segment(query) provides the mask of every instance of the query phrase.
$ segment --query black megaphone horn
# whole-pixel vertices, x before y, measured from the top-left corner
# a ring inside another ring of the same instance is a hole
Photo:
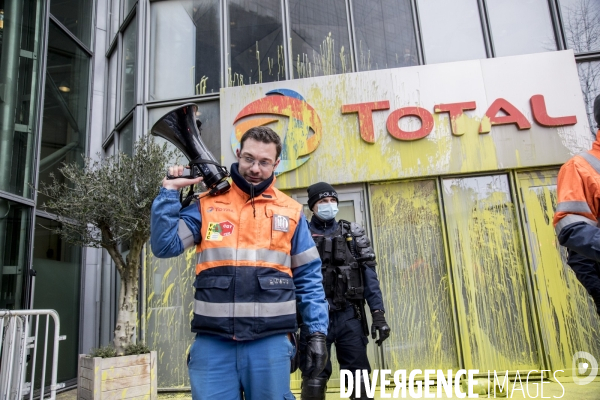
[[[174,145],[185,155],[189,162],[189,168],[185,169],[182,177],[192,179],[202,175],[204,184],[212,196],[227,192],[230,188],[230,184],[227,179],[230,175],[226,168],[220,165],[201,139],[200,131],[201,121],[195,117],[198,109],[197,104],[189,103],[172,110],[157,121],[151,128],[151,134],[165,139]],[[174,179],[179,177],[167,175],[167,179]]]

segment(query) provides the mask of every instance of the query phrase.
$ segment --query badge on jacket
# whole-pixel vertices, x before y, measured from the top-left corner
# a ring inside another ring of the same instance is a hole
[[[223,237],[231,235],[235,226],[229,221],[225,221],[223,222],[210,222],[207,229],[205,240],[214,241],[222,241]]]
[[[288,232],[289,230],[289,217],[283,215],[275,214],[273,216],[273,225],[272,229],[275,231]]]

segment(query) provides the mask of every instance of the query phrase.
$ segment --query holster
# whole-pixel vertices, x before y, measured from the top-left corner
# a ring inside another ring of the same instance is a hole
[[[364,301],[360,300],[362,301],[357,301],[353,302],[357,316],[357,320],[358,318],[360,320],[364,335],[367,336],[369,335],[369,331],[368,326],[365,309],[364,302]]]

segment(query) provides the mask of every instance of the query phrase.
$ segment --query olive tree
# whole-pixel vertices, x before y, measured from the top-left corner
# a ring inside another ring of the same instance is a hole
[[[57,215],[60,226],[55,232],[68,243],[84,247],[105,248],[112,259],[121,279],[121,284],[118,302],[118,314],[114,336],[114,344],[118,355],[122,355],[124,347],[135,342],[136,334],[138,302],[138,281],[143,247],[150,237],[150,215],[152,202],[157,195],[165,172],[166,164],[174,154],[167,150],[167,145],[157,145],[151,137],[146,136],[137,141],[134,146],[134,156],[129,156],[123,153],[97,159],[86,158],[82,165],[76,163],[64,164],[59,170],[65,180],[52,176],[52,183],[40,186],[39,192],[48,197],[42,206],[49,212]],[[125,245],[129,251],[125,257],[123,252]]]

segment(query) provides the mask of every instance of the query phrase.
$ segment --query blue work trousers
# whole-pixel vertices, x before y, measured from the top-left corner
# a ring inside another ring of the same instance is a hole
[[[260,339],[245,341],[237,341],[218,336],[205,334],[197,334],[196,338],[190,349],[188,368],[192,392],[192,399],[197,400],[213,400],[217,399],[230,400],[291,400],[295,398],[290,389],[290,364],[294,349],[286,334],[276,334]]]

